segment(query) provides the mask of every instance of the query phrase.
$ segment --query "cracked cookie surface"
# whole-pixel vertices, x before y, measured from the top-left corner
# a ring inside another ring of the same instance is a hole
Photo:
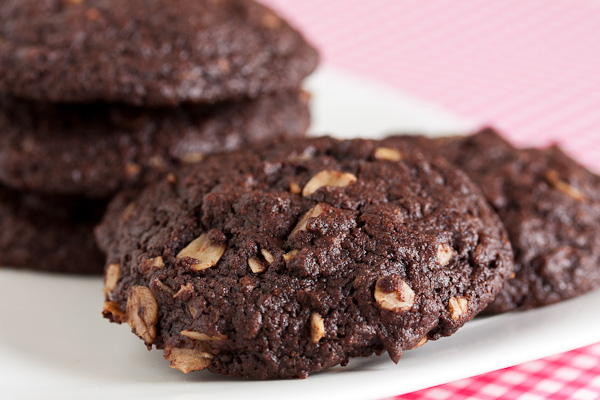
[[[104,315],[115,322],[127,322],[146,344],[162,349],[171,366],[185,372],[203,369],[226,375],[257,378],[305,377],[310,373],[348,362],[349,358],[386,352],[397,362],[403,351],[418,347],[428,340],[450,335],[487,305],[512,271],[512,252],[501,224],[472,182],[441,158],[427,158],[416,148],[405,143],[364,140],[341,141],[325,137],[300,139],[283,138],[250,146],[241,151],[211,155],[201,162],[184,168],[176,176],[150,187],[132,201],[114,200],[96,234],[100,246],[108,255]]]

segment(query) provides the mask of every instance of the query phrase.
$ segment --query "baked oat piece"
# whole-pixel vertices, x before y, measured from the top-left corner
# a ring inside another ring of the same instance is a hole
[[[101,103],[84,105],[68,105],[33,102],[0,96],[0,182],[23,191],[31,190],[54,194],[108,198],[118,189],[135,186],[158,179],[181,163],[195,163],[207,153],[242,147],[254,141],[284,133],[303,136],[310,122],[307,93],[295,91],[268,94],[259,98],[206,106],[186,105],[174,108],[150,109]]]
[[[53,196],[42,196],[29,193],[20,193],[0,186],[0,266],[31,269],[52,272],[61,272],[83,274],[102,274],[105,259],[94,242],[93,228],[100,220],[106,206],[106,202],[75,198],[64,198]]]
[[[114,102],[148,106],[171,106],[186,102],[195,103],[209,103],[299,87],[302,79],[315,69],[318,57],[316,52],[295,29],[269,9],[249,0],[20,0],[2,0],[0,7],[0,93],[46,102]]]
[[[427,158],[412,146],[367,140],[342,141],[325,138],[282,138],[229,153],[215,154],[148,189],[131,202],[115,198],[96,234],[100,246],[107,254],[104,315],[114,322],[126,322],[147,346],[162,349],[171,366],[186,373],[207,368],[213,372],[233,376],[259,378],[305,377],[310,373],[348,362],[349,358],[386,352],[397,363],[403,351],[452,333],[484,308],[512,272],[512,252],[501,224],[476,187],[442,158]]]
[[[486,313],[500,313],[521,308],[526,309],[542,306],[577,296],[600,286],[600,177],[575,162],[555,146],[544,149],[517,149],[508,143],[492,129],[485,129],[472,136],[438,140],[436,143],[440,153],[466,172],[481,189],[502,220],[508,232],[514,251],[516,276],[508,282],[487,309]]]

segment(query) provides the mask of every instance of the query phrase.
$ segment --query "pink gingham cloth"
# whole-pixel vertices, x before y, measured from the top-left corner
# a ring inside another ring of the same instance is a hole
[[[292,20],[321,51],[323,63],[381,82],[390,87],[437,104],[466,119],[496,126],[515,144],[537,146],[557,142],[575,158],[595,170],[600,172],[600,1],[588,0],[510,0],[496,1],[474,0],[444,0],[438,1],[362,0],[262,0]],[[594,345],[513,367],[401,396],[395,399],[438,399],[457,398],[490,399],[499,397],[513,399],[600,399],[600,343]]]
[[[600,398],[600,343],[590,346],[523,364],[435,387],[399,396],[389,400],[430,400],[453,399],[492,400],[499,398],[525,400],[541,400],[545,399],[562,400],[596,400]]]

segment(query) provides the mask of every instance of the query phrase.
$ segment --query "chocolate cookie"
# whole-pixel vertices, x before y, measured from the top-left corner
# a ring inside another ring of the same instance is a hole
[[[0,266],[32,269],[46,271],[85,274],[101,274],[105,258],[95,245],[93,228],[100,220],[106,206],[105,202],[73,198],[62,198],[20,193],[0,186]]]
[[[485,311],[489,313],[499,313],[521,308],[525,309],[542,306],[577,296],[600,286],[600,178],[571,159],[556,146],[545,149],[516,149],[489,128],[474,135],[463,138],[441,139],[434,142],[438,152],[465,171],[475,183],[479,185],[488,200],[498,213],[507,230],[514,250],[515,264],[515,277],[507,283],[491,305]]]
[[[148,347],[162,348],[172,367],[187,372],[204,369],[231,376],[262,378],[306,377],[310,373],[348,362],[348,358],[386,352],[397,363],[403,351],[454,332],[486,306],[512,272],[512,252],[501,224],[478,190],[466,177],[441,158],[426,158],[414,147],[367,140],[340,141],[327,138],[281,139],[253,145],[241,151],[214,154],[141,193],[132,203],[115,200],[96,232],[99,245],[108,255],[105,280],[104,316],[115,322],[127,322]]]
[[[250,0],[47,0],[2,0],[0,7],[0,93],[41,101],[60,102],[90,102],[103,101],[155,106],[176,105],[185,102],[208,103],[298,87],[302,79],[316,67],[318,55],[296,30],[269,9]]]
[[[0,97],[0,180],[9,186],[19,189],[66,195],[80,195],[106,198],[120,188],[154,180],[180,163],[196,162],[206,153],[246,146],[249,142],[283,133],[302,136],[309,125],[308,94],[295,91],[271,94],[252,100],[244,100],[207,106],[186,105],[175,108],[148,109],[105,104],[67,105],[33,102]]]

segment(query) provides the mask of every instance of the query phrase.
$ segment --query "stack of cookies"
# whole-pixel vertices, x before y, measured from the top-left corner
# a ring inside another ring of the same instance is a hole
[[[489,128],[471,136],[435,140],[417,136],[395,136],[380,140],[303,138],[309,122],[306,94],[300,89],[301,81],[316,67],[317,55],[297,31],[267,8],[248,0],[4,0],[0,9],[0,264],[93,274],[105,267],[103,316],[116,323],[127,323],[148,347],[161,349],[171,366],[185,373],[206,369],[225,375],[258,378],[304,377],[356,357],[387,352],[396,363],[404,352],[453,333],[479,313],[498,313],[541,306],[567,299],[600,286],[600,179],[556,149],[516,149]]]
[[[0,265],[84,273],[100,273],[103,266],[103,257],[95,246],[92,231],[102,214],[109,199],[119,190],[135,191],[140,186],[164,179],[178,165],[198,162],[208,153],[247,146],[251,142],[281,134],[303,136],[309,124],[308,95],[300,89],[301,81],[317,66],[317,53],[296,30],[269,9],[248,0],[197,1],[193,0],[5,0],[0,5],[0,183]]]

